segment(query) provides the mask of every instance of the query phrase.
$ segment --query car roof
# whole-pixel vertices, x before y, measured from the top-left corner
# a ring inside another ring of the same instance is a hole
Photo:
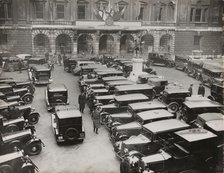
[[[223,132],[224,130],[224,119],[220,120],[213,120],[206,122],[206,125],[217,132]]]
[[[189,89],[177,87],[172,87],[174,88],[168,88],[163,91],[169,94],[182,93],[191,93],[187,90]]]
[[[149,100],[149,98],[143,94],[123,94],[125,95],[121,95],[115,96],[115,98],[114,99],[118,101],[122,101],[137,100]]]
[[[92,89],[94,93],[104,93],[109,91],[107,89],[103,88],[101,89]],[[109,94],[110,93],[108,93],[108,94]]]
[[[162,118],[169,118],[174,117],[174,115],[166,110],[164,109],[156,109],[158,110],[153,110],[145,111],[137,113],[138,117],[139,117],[144,120],[150,120]]]
[[[190,125],[186,124],[186,123],[176,119],[169,119],[167,120],[163,120],[150,123],[143,125],[144,128],[152,132],[153,133],[159,133],[169,131],[181,129],[190,127]]]
[[[128,139],[122,142],[127,145],[134,144],[139,144],[142,143],[140,144],[147,143],[151,142],[151,140],[145,136],[141,134],[137,135],[139,136],[133,136]]]
[[[189,129],[183,130],[176,132],[175,133],[175,134],[189,142],[201,141],[202,140],[209,139],[217,137],[218,136],[209,131],[205,129],[201,128],[192,128],[194,129]]]
[[[55,84],[49,84],[48,87],[47,86],[49,92],[54,92],[67,91],[67,87],[63,84],[57,83],[58,84],[53,83]]]
[[[89,64],[85,66],[80,67],[83,69],[93,69],[102,68],[100,67],[105,68],[103,67],[107,68],[106,67],[100,64]]]
[[[15,56],[19,57],[32,56],[31,54],[18,54]]]
[[[121,112],[123,113],[117,113],[111,114],[108,116],[115,118],[130,118],[133,116],[131,114],[126,112]]]
[[[141,129],[142,127],[142,126],[139,122],[133,121],[135,122],[125,123],[127,124],[122,124],[118,126],[116,126],[117,131],[118,130],[129,129]]]
[[[166,107],[163,103],[156,100],[151,101],[144,102],[132,103],[128,105],[134,110],[142,109],[147,108],[166,108]]]
[[[43,65],[34,65],[30,67],[31,69],[31,67],[36,71],[51,71],[49,68]]]
[[[116,95],[103,95],[101,96],[96,96],[94,97],[98,100],[111,99],[111,100],[115,98],[113,97]]]
[[[93,61],[87,61],[89,60],[85,61],[78,60],[77,63],[78,64],[95,64],[95,62]]]
[[[97,72],[98,75],[111,74],[123,74],[123,72],[121,71],[114,70],[110,71],[103,71]]]
[[[116,81],[111,81],[107,82],[107,84],[112,86],[121,85],[127,85],[134,84],[134,82],[127,80],[114,80]]]
[[[153,86],[146,84],[132,84],[130,85],[125,85],[117,86],[114,88],[118,91],[127,91],[136,90],[140,90],[151,89],[149,90],[153,89]]]
[[[0,84],[0,88],[11,88],[12,86],[8,84]]]
[[[74,108],[69,108],[67,109],[57,110],[56,113],[58,118],[61,119],[66,119],[73,118],[82,117],[82,116],[79,110]]]
[[[9,106],[14,105],[18,105],[18,102],[14,101],[15,102],[6,102],[0,99],[0,109],[3,109],[8,107]]]
[[[23,155],[22,151],[16,151],[18,152],[8,153],[10,154],[5,154],[0,156],[0,163],[4,163],[5,162],[10,161],[17,158],[23,157]]]
[[[204,114],[200,114],[199,113],[198,118],[202,119],[206,122],[214,120],[223,120],[224,119],[224,115],[221,113],[202,113]]]
[[[10,141],[11,140],[19,137],[28,135],[32,134],[30,129],[26,129],[21,131],[16,131],[9,134],[4,134],[2,137],[3,141]]]
[[[108,77],[103,77],[102,80],[105,81],[121,81],[119,80],[124,81],[128,81],[126,80],[128,79],[123,76],[110,76]]]
[[[162,152],[154,154],[147,156],[141,158],[141,160],[145,163],[151,163],[158,162],[170,159],[171,158],[172,158],[169,154],[162,150],[160,151]]]
[[[164,78],[150,78],[147,80],[154,82],[158,82],[167,81],[168,83],[168,80]]]

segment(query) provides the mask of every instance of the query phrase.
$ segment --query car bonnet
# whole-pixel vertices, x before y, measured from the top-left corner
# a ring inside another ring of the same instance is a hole
[[[116,130],[120,130],[133,129],[141,129],[142,127],[142,125],[138,122],[133,122],[129,123],[120,125],[115,128]]]
[[[158,162],[170,159],[171,157],[169,154],[162,150],[161,151],[161,152],[156,154],[148,155],[150,156],[142,157],[141,159],[145,164],[150,163]]]
[[[151,140],[145,136],[141,134],[137,136],[132,136],[128,139],[122,142],[126,145],[130,145],[141,144],[146,144],[151,142]]]

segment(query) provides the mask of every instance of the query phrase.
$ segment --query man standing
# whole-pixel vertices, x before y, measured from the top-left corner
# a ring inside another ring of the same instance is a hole
[[[86,101],[86,97],[83,91],[79,96],[78,98],[79,108],[80,112],[83,113],[84,111]]]
[[[189,93],[190,91],[190,96],[192,96],[193,92],[193,85],[192,83],[188,89]]]
[[[204,98],[205,92],[205,88],[201,82],[200,85],[198,89],[198,95],[202,95]]]
[[[21,59],[19,59],[18,64],[18,68],[20,73],[22,73],[22,67],[23,63]]]
[[[59,52],[58,57],[58,62],[61,67],[61,62],[62,58]]]
[[[97,134],[98,134],[98,130],[100,126],[100,114],[102,110],[100,106],[97,106],[93,112],[92,116],[93,124],[93,131]]]

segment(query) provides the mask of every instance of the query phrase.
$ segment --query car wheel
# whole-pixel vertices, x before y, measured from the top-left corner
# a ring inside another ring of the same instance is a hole
[[[22,143],[18,140],[16,140],[9,143],[9,149],[11,152],[18,151],[18,149],[22,149]]]
[[[13,173],[13,167],[9,165],[5,164],[3,165],[1,165],[0,168],[0,173]]]
[[[37,113],[31,113],[28,117],[28,122],[32,125],[34,125],[38,123],[39,119],[39,114]]]
[[[179,104],[175,102],[173,102],[169,104],[168,107],[168,111],[172,113],[176,113],[177,112],[179,108]]]
[[[65,139],[69,141],[72,141],[78,138],[78,131],[74,128],[68,128],[65,132],[64,136],[65,134]]]
[[[4,133],[9,133],[19,131],[20,130],[18,126],[16,124],[13,124],[6,126],[4,131],[6,132]]]
[[[36,141],[29,143],[26,147],[26,153],[31,156],[36,155],[37,155],[42,151],[42,147],[40,142]]]
[[[33,96],[31,95],[26,95],[21,99],[23,100],[25,104],[31,104],[33,100]]]
[[[19,172],[20,173],[35,173],[35,169],[33,165],[30,163],[24,163],[22,166],[22,167]]]

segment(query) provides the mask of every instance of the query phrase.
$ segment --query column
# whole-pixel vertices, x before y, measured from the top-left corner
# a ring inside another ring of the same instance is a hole
[[[160,48],[160,35],[158,31],[156,31],[154,35],[154,52],[159,52]]]
[[[77,55],[77,40],[76,40],[72,42],[72,53],[73,55]]]
[[[100,40],[95,40],[97,41],[94,41],[93,45],[94,51],[94,55],[98,55],[99,53],[99,42],[98,41]]]
[[[56,39],[54,35],[54,31],[50,31],[49,37],[50,47],[51,50],[53,54],[55,53],[56,49],[56,42],[55,41]]]

